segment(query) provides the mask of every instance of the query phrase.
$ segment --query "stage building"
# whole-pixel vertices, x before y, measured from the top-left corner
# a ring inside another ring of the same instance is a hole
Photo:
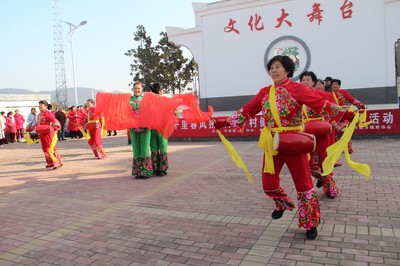
[[[285,54],[293,58],[296,64],[295,81],[304,70],[315,72],[319,78],[323,79],[328,76],[341,79],[343,89],[349,89],[352,94],[366,104],[393,104],[398,102],[398,91],[395,78],[400,77],[400,49],[399,45],[400,33],[400,0],[229,0],[210,3],[193,3],[195,27],[187,29],[172,27],[166,27],[169,40],[190,50],[199,65],[199,80],[200,102],[203,109],[208,105],[212,105],[216,111],[235,110],[247,102],[263,87],[273,83],[266,71],[266,62],[276,54]]]

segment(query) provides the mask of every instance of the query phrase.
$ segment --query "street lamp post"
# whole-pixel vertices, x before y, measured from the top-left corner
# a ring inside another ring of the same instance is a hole
[[[76,83],[75,75],[74,62],[73,42],[73,38],[72,40],[73,34],[77,28],[86,24],[87,22],[88,21],[83,21],[78,25],[77,26],[69,22],[65,21],[63,22],[69,25],[70,29],[67,35],[67,40],[70,42],[71,46],[72,65],[73,81],[74,85],[75,101],[77,107],[78,105],[78,97]]]

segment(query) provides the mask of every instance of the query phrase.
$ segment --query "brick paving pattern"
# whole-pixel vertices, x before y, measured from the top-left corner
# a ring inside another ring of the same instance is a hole
[[[109,158],[96,160],[85,140],[71,140],[57,144],[65,166],[55,171],[46,169],[40,144],[30,145],[19,143],[6,145],[0,152],[0,265],[94,265],[266,265],[400,265],[400,160],[400,139],[362,139],[352,140],[355,152],[352,156],[353,161],[371,164],[373,178],[367,183],[364,177],[353,171],[341,159],[343,166],[335,169],[336,180],[340,189],[340,197],[328,200],[318,188],[322,219],[317,240],[311,241],[305,240],[305,230],[297,227],[297,210],[285,212],[281,220],[272,220],[270,215],[274,208],[273,202],[265,196],[262,190],[260,178],[262,151],[257,148],[257,141],[232,141],[256,181],[251,186],[243,172],[235,167],[221,143],[217,141],[189,142],[170,142],[168,151],[170,168],[167,176],[141,180],[131,179],[132,151],[121,131],[117,137],[104,137],[104,146]],[[289,172],[284,168],[281,178],[282,186],[295,200],[296,194]]]

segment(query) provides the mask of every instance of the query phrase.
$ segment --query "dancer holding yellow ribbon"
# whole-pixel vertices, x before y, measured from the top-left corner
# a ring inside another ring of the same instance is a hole
[[[274,83],[261,89],[255,97],[238,111],[227,119],[219,119],[214,123],[217,129],[230,126],[239,130],[242,129],[247,120],[262,112],[264,119],[265,125],[260,136],[259,147],[263,149],[265,158],[263,164],[262,179],[263,189],[267,196],[274,200],[276,207],[272,214],[273,219],[281,218],[285,210],[292,210],[295,206],[292,200],[280,185],[280,173],[284,163],[288,167],[297,191],[299,221],[298,226],[307,229],[306,236],[310,241],[317,237],[317,227],[320,221],[320,214],[318,200],[313,185],[308,163],[309,157],[308,153],[277,152],[273,147],[274,135],[284,132],[291,132],[300,136],[302,125],[302,105],[307,104],[327,120],[339,121],[345,115],[345,110],[313,93],[304,85],[290,80],[294,72],[294,62],[287,56],[278,55],[272,58],[267,65],[268,72]]]
[[[84,122],[85,124],[85,128],[87,132],[84,136],[88,139],[88,143],[97,159],[103,159],[107,156],[102,146],[102,136],[105,136],[106,132],[104,129],[104,118],[98,115],[95,115],[96,111],[95,102],[93,99],[88,99],[86,104],[88,108],[86,119]]]
[[[46,161],[46,168],[51,168],[54,170],[62,166],[62,161],[61,157],[58,153],[56,146],[57,140],[57,131],[60,127],[59,122],[55,118],[55,117],[48,109],[49,105],[47,101],[43,100],[39,102],[39,108],[40,112],[38,116],[38,121],[35,127],[35,131],[39,136],[42,148]]]

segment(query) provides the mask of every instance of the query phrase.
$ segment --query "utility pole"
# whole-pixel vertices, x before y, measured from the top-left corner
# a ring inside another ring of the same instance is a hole
[[[55,69],[56,93],[56,98],[57,104],[65,108],[68,106],[67,95],[67,91],[65,73],[64,57],[63,40],[63,36],[61,15],[60,11],[59,0],[53,0],[53,8],[54,16],[53,20],[54,42],[54,47]]]

